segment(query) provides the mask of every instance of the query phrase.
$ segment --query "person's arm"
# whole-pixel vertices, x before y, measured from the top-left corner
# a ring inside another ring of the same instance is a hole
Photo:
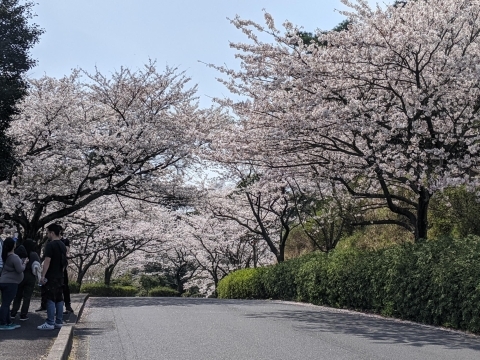
[[[45,259],[43,263],[43,267],[42,272],[41,281],[44,282],[46,273],[47,273],[48,269],[50,265],[51,259],[50,257],[45,257]]]
[[[26,263],[21,260],[18,256],[13,256],[12,254],[12,260],[13,266],[16,272],[20,273],[24,272]]]

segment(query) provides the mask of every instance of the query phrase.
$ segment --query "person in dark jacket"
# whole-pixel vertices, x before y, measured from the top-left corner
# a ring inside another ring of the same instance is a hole
[[[23,321],[29,320],[27,316],[31,299],[37,279],[37,275],[33,273],[33,269],[39,268],[40,263],[40,259],[38,255],[35,251],[36,246],[33,240],[27,239],[24,244],[18,247],[17,249],[24,247],[25,255],[28,255],[29,265],[25,268],[23,281],[19,284],[12,308],[10,317],[15,318],[23,299],[23,303],[20,314],[20,320]],[[20,251],[15,250],[16,254],[21,258]]]
[[[0,289],[2,297],[2,301],[0,309],[0,330],[12,330],[21,326],[12,323],[10,316],[10,305],[16,295],[18,284],[22,282],[24,275],[23,273],[28,262],[28,258],[22,261],[19,256],[14,253],[15,246],[15,242],[12,238],[8,238],[3,242],[2,259],[4,264],[2,272],[0,276]]]

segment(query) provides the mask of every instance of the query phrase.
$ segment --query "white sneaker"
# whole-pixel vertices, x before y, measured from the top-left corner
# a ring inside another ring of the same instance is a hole
[[[37,327],[37,329],[42,330],[54,330],[55,328],[55,326],[53,325],[47,324],[49,323],[45,323]]]
[[[61,329],[62,328],[62,324],[59,324],[55,323],[54,326],[55,329]]]

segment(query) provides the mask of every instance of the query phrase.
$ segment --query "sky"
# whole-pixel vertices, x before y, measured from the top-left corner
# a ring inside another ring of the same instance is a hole
[[[263,24],[264,10],[272,14],[278,28],[286,20],[304,27],[305,31],[313,32],[317,29],[329,30],[346,18],[335,10],[344,10],[345,6],[338,0],[173,0],[38,0],[34,10],[37,15],[33,21],[46,31],[30,54],[39,63],[27,74],[34,79],[43,76],[60,77],[70,74],[72,69],[79,67],[87,71],[93,71],[96,67],[104,74],[111,73],[122,66],[134,69],[140,68],[151,59],[156,61],[159,68],[170,66],[177,67],[191,77],[192,85],[197,84],[199,100],[202,107],[210,106],[212,97],[228,97],[228,91],[215,78],[222,75],[203,63],[226,65],[231,68],[238,68],[234,50],[229,48],[229,42],[246,42],[245,36],[229,22],[228,18],[233,18],[238,14],[241,18],[254,20]],[[370,4],[375,5],[376,1],[371,0]]]

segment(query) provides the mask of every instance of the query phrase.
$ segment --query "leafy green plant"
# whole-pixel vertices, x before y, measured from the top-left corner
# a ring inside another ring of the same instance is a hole
[[[82,293],[87,293],[93,297],[134,297],[138,291],[137,287],[131,286],[117,286],[119,285],[108,286],[102,283],[91,283],[82,285],[81,290]]]
[[[159,286],[154,288],[149,291],[149,296],[154,297],[176,297],[180,296],[179,292],[173,289],[172,288]]]

